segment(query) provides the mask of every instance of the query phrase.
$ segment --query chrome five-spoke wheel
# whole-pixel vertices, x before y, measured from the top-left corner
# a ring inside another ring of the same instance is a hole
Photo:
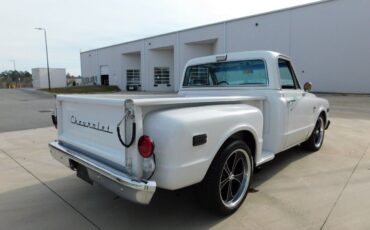
[[[319,148],[321,145],[323,141],[324,133],[324,122],[322,118],[319,118],[315,126],[314,133],[314,141],[315,147]]]
[[[218,152],[209,168],[207,173],[199,187],[199,201],[209,209],[221,215],[229,215],[236,211],[240,207],[247,195],[249,187],[253,174],[253,160],[252,153],[248,145],[243,140],[233,140],[223,146]]]
[[[325,120],[323,115],[320,115],[317,120],[313,130],[309,138],[309,139],[302,143],[302,147],[310,151],[318,151],[321,147],[323,143],[325,134]]]
[[[232,208],[239,204],[243,198],[247,190],[249,184],[251,172],[251,162],[247,152],[243,149],[236,149],[230,154],[225,163],[223,167],[222,174],[220,178],[219,187],[219,192],[222,201],[225,206]]]

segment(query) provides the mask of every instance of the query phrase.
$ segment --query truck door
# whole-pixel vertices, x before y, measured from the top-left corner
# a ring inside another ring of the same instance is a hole
[[[285,128],[285,148],[291,147],[300,143],[306,139],[310,126],[311,121],[312,111],[307,111],[312,107],[309,106],[310,100],[304,95],[306,94],[300,87],[290,61],[283,59],[279,59],[278,64],[280,75],[280,79],[283,98],[285,101],[285,106],[287,117]]]

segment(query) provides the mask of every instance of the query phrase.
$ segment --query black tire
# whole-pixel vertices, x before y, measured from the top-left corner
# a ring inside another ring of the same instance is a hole
[[[309,139],[302,143],[301,146],[305,149],[311,151],[318,151],[321,147],[323,143],[325,134],[325,123],[324,119],[322,115],[320,115],[310,136]]]
[[[204,179],[199,186],[199,194],[200,202],[208,209],[221,215],[229,215],[235,212],[240,207],[247,195],[252,177],[253,173],[253,160],[250,149],[246,143],[240,140],[236,140],[231,142],[217,153]]]

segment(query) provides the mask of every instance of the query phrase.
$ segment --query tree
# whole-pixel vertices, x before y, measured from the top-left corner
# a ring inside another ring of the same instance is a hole
[[[12,84],[16,84],[21,83],[22,87],[23,86],[29,87],[32,86],[32,75],[27,71],[20,71],[12,70],[8,70],[0,73],[0,87],[4,85]]]

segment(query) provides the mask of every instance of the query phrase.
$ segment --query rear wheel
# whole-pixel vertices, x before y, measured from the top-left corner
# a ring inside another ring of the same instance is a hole
[[[253,171],[253,161],[249,147],[243,141],[237,140],[232,142],[219,152],[212,163],[203,181],[200,186],[200,194],[201,202],[209,209],[223,215],[229,215],[236,211],[241,205],[247,195]]]
[[[321,147],[323,143],[325,132],[325,124],[323,116],[321,114],[318,119],[316,123],[313,131],[311,135],[308,140],[303,143],[302,142],[302,147],[308,150],[313,151],[318,151]]]

